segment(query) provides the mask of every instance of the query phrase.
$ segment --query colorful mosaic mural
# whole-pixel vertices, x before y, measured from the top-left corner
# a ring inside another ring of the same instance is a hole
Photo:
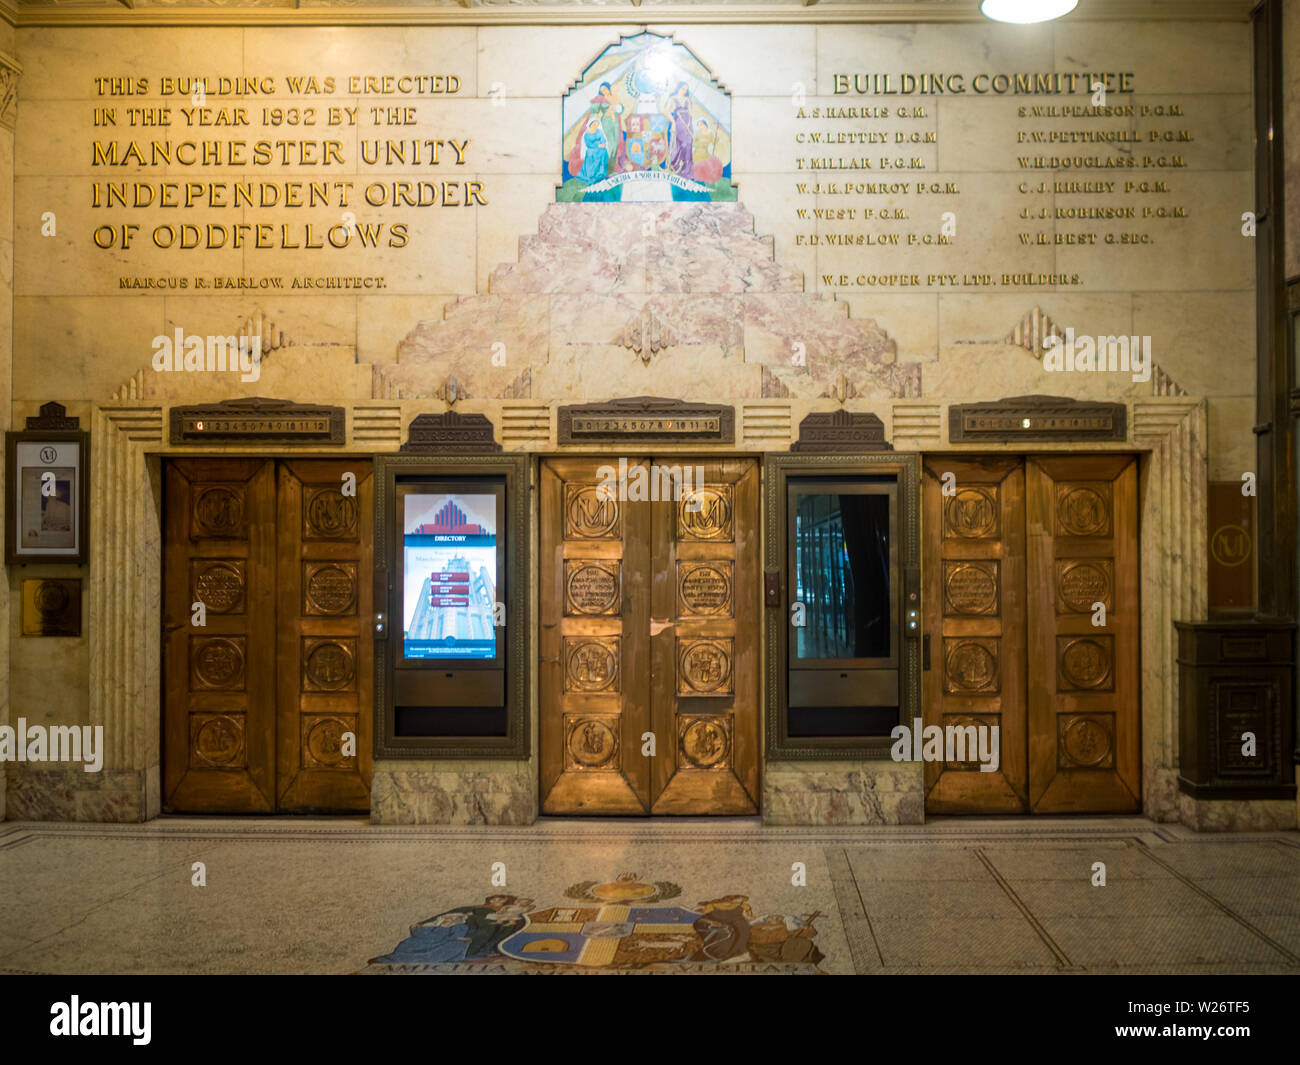
[[[734,201],[737,197],[731,182],[731,102],[729,94],[715,81],[710,71],[687,47],[666,36],[643,31],[609,46],[587,67],[562,101],[563,145],[562,180],[556,199],[562,202]]]
[[[699,970],[817,972],[824,955],[816,944],[818,912],[796,916],[777,913],[755,914],[746,894],[725,894],[687,905],[676,902],[683,890],[673,882],[644,882],[627,872],[611,882],[588,881],[568,887],[562,904],[537,907],[533,898],[504,893],[485,896],[482,903],[454,907],[412,926],[409,935],[390,953],[370,960],[366,973],[421,973],[483,971]]]

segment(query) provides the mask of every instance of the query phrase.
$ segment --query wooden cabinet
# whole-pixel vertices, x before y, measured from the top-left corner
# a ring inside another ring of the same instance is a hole
[[[1295,796],[1292,735],[1294,625],[1245,621],[1177,622],[1180,684],[1179,790],[1198,799],[1289,799]]]

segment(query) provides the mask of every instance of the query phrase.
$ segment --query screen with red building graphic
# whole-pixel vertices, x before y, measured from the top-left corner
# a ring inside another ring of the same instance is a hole
[[[420,524],[412,531],[416,534],[447,534],[490,535],[490,532],[477,522],[470,522],[464,509],[453,499],[449,499],[435,515],[433,521]]]
[[[495,615],[497,578],[496,497],[489,494],[409,494],[403,497],[404,563],[403,614],[403,656],[409,659],[450,658],[492,659],[496,657]]]

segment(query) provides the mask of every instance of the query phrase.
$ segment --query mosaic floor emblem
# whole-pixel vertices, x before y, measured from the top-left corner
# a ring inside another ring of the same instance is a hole
[[[540,906],[530,897],[504,893],[485,896],[482,904],[457,906],[410,927],[410,934],[391,953],[372,959],[366,972],[399,974],[462,971],[488,965],[517,971],[676,970],[718,967],[719,971],[773,970],[815,973],[825,955],[816,945],[818,912],[798,916],[776,913],[755,915],[746,894],[729,894],[707,898],[690,906],[669,902],[682,896],[682,887],[669,881],[645,882],[636,873],[625,873],[608,882],[586,881],[569,887],[561,904]]]

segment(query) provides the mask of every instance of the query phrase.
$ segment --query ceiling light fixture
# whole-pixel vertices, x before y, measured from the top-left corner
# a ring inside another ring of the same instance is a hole
[[[980,7],[982,14],[992,20],[1009,23],[1025,24],[1044,22],[1059,18],[1074,10],[1079,0],[982,0]]]

